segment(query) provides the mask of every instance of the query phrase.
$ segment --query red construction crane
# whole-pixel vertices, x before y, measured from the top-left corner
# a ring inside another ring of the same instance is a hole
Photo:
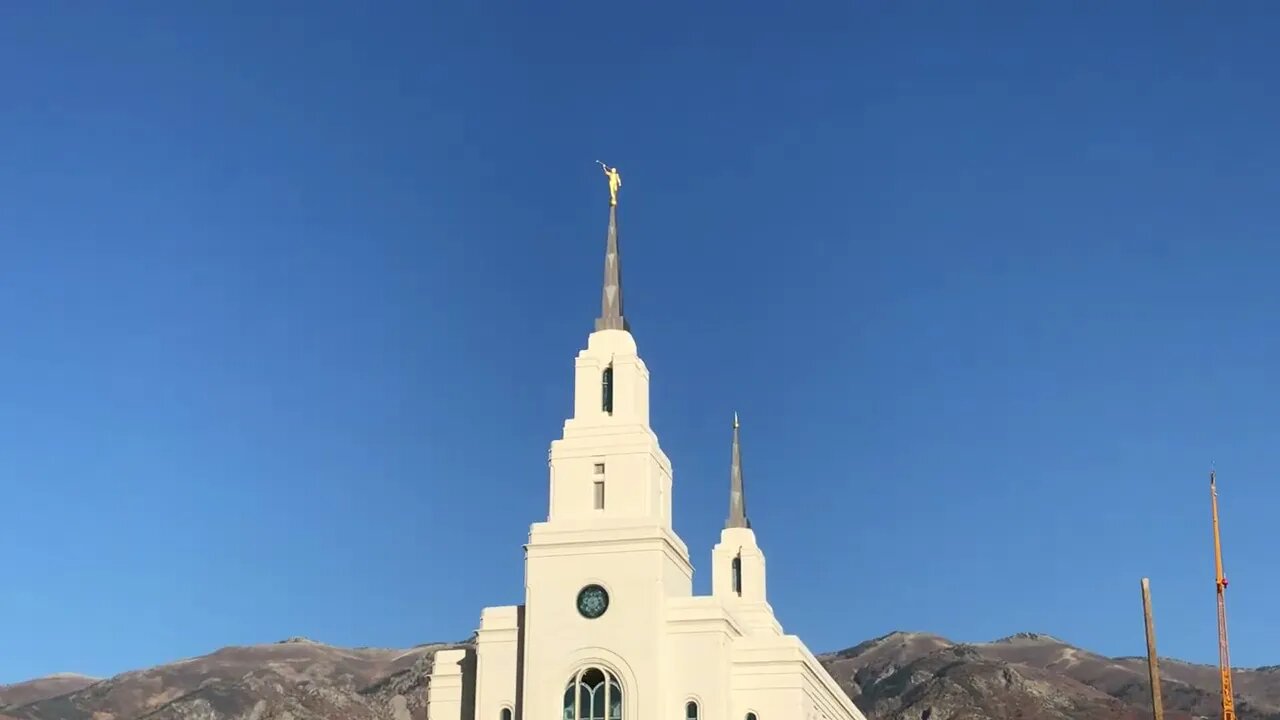
[[[1221,681],[1221,698],[1222,720],[1236,720],[1234,705],[1225,605],[1225,592],[1228,582],[1224,574],[1219,526],[1218,509],[1215,474],[1211,471],[1210,475],[1216,579],[1216,591],[1218,620],[1219,666]]]

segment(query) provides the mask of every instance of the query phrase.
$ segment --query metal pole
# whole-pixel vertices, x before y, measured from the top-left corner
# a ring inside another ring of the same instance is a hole
[[[1142,598],[1145,622],[1149,676],[1154,720],[1163,720],[1162,694],[1158,666],[1155,634],[1150,595],[1149,579],[1144,577],[1141,581]]]

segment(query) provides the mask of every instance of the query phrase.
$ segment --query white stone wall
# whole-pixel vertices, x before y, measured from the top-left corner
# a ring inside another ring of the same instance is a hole
[[[519,666],[518,652],[520,607],[515,606],[487,608],[483,611],[476,646],[476,720],[502,720],[502,708],[510,708],[514,719],[517,706],[517,681]]]
[[[435,655],[433,668],[428,683],[428,699],[427,712],[429,720],[471,720],[462,718],[464,677],[462,673],[467,650],[440,650]]]
[[[524,606],[485,609],[475,650],[475,718],[460,718],[469,706],[461,671],[466,665],[462,651],[441,652],[430,681],[429,720],[502,720],[503,707],[513,709],[512,720],[561,720],[565,687],[582,667],[599,667],[617,678],[624,688],[624,720],[685,720],[686,701],[699,703],[699,720],[743,720],[752,712],[761,720],[866,720],[797,637],[784,635],[767,601],[765,559],[750,528],[726,528],[712,554],[712,596],[692,597],[692,569],[687,548],[671,527],[672,468],[649,425],[649,375],[628,332],[609,330],[594,333],[576,360],[574,414],[549,453],[549,507],[546,521],[533,524],[526,549]],[[577,607],[578,592],[589,583],[602,585],[609,594],[609,608],[600,618],[584,619]],[[601,372],[613,364],[613,414],[602,411]],[[596,465],[604,464],[605,508],[595,508]],[[733,557],[742,558],[742,593],[733,591],[731,569]]]

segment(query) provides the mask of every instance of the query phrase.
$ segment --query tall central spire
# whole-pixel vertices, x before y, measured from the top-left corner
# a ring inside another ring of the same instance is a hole
[[[744,486],[742,475],[738,417],[735,411],[733,423],[730,506],[726,528],[750,528],[750,523],[746,515]]]
[[[623,313],[622,278],[617,227],[617,203],[611,203],[609,211],[609,219],[604,269],[601,316],[595,320],[595,330],[617,329],[629,331],[629,324]]]
[[[605,260],[601,316],[595,321],[595,330],[617,329],[629,331],[629,325],[623,313],[622,283],[617,225],[617,206],[618,192],[622,183],[620,173],[616,167],[610,167],[603,162],[597,161],[601,166],[608,181],[610,193],[610,208]]]

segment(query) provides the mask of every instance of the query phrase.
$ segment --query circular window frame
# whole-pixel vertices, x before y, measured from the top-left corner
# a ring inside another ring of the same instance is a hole
[[[581,618],[588,620],[594,620],[598,619],[608,612],[611,606],[612,595],[609,590],[603,583],[592,581],[581,587],[575,596],[575,608]],[[589,591],[598,590],[602,593],[604,600],[604,608],[596,615],[589,615],[583,611],[582,602],[584,595]]]

